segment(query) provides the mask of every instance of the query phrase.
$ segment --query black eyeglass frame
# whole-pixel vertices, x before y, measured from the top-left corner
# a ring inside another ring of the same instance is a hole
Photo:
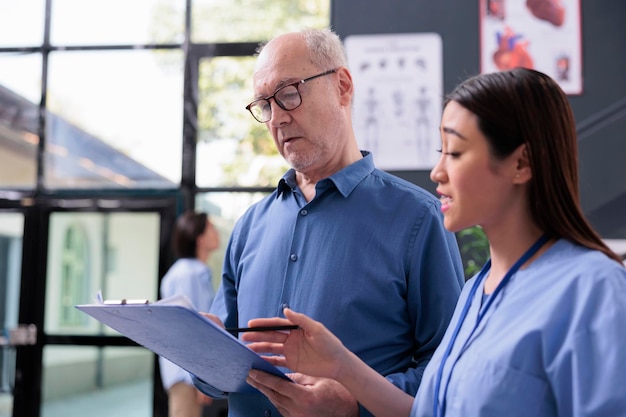
[[[282,86],[275,91],[271,96],[260,98],[253,101],[245,107],[256,120],[261,123],[266,123],[271,119],[272,115],[272,111],[270,99],[273,98],[275,103],[281,108],[286,111],[294,110],[302,105],[302,97],[299,91],[299,85],[303,84],[316,78],[328,75],[336,72],[339,69],[332,69],[301,80],[299,81]],[[280,91],[288,87],[293,87],[291,86],[295,87],[297,92],[300,99],[300,103],[296,106],[292,108],[286,108],[282,102],[275,97]],[[266,101],[270,110],[268,120],[261,120],[254,115],[252,109],[255,104],[264,101]]]

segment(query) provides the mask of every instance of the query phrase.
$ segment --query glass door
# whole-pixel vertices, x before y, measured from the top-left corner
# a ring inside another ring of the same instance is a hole
[[[133,346],[107,346],[107,337],[117,337],[116,333],[76,309],[74,305],[95,303],[97,291],[101,291],[105,298],[155,299],[157,295],[160,221],[159,214],[151,212],[143,213],[54,212],[50,214],[44,331],[50,341],[60,341],[67,336],[87,336],[100,343],[92,345],[72,345],[61,343],[44,345],[42,367],[42,417],[67,417],[69,413],[94,416],[117,415],[152,416],[153,355],[145,349]]]
[[[132,199],[92,198],[51,199],[38,203],[34,216],[26,217],[25,226],[19,229],[19,215],[0,213],[0,261],[2,272],[10,279],[1,278],[0,295],[3,301],[0,318],[4,327],[13,328],[19,323],[33,323],[37,328],[35,345],[13,348],[3,348],[0,363],[2,378],[0,398],[0,417],[58,417],[123,415],[129,417],[146,417],[167,415],[155,355],[76,309],[74,305],[94,303],[98,291],[106,298],[158,299],[159,280],[171,261],[169,238],[177,213],[178,195],[171,195],[160,198]],[[19,230],[26,230],[23,243]],[[8,265],[5,259],[12,260],[13,266]],[[21,263],[21,250],[26,258]]]
[[[16,342],[18,321],[18,313],[20,293],[20,276],[22,256],[22,248],[24,220],[24,214],[15,212],[0,212],[0,331],[3,331],[0,335],[0,417],[11,417],[13,408],[13,390],[15,381],[16,363],[16,348],[9,344]]]

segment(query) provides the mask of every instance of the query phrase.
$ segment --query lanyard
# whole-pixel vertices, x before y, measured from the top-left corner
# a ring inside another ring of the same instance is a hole
[[[471,289],[457,323],[448,345],[444,353],[436,376],[434,392],[433,417],[443,417],[445,408],[445,396],[450,379],[449,377],[444,389],[444,396],[441,404],[439,404],[439,395],[441,388],[443,369],[469,310],[475,294],[490,268],[491,264],[490,258],[479,273]],[[534,255],[548,240],[548,235],[543,235],[523,254],[507,273],[491,295],[482,309],[480,309],[476,323],[470,335],[471,336],[479,325],[494,300],[500,291],[506,286],[510,279],[524,263]]]

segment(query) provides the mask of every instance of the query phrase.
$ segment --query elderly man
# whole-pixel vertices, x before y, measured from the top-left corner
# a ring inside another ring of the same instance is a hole
[[[227,247],[222,282],[210,311],[228,327],[244,326],[253,318],[280,316],[287,305],[322,322],[365,362],[409,394],[415,395],[425,366],[441,339],[450,319],[464,279],[456,238],[444,229],[438,201],[433,195],[415,185],[375,168],[372,154],[359,149],[352,127],[351,110],[354,90],[341,39],[330,30],[307,30],[278,36],[260,50],[254,73],[255,99],[246,107],[257,121],[266,124],[280,153],[291,166],[272,194],[250,208],[236,224]],[[246,393],[221,393],[196,378],[195,385],[210,396],[228,396],[230,416],[354,416],[368,414],[344,387],[333,380],[292,373],[293,383],[264,373],[262,379],[263,388]]]

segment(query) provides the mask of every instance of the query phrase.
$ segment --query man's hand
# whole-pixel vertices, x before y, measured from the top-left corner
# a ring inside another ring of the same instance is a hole
[[[223,328],[225,327],[220,318],[215,315],[210,313],[204,312],[200,312],[199,314],[212,321],[219,326]]]
[[[409,415],[414,398],[398,388],[348,350],[341,341],[320,323],[300,313],[285,308],[285,318],[265,318],[249,320],[249,327],[291,324],[297,325],[298,329],[285,332],[274,331],[245,333],[241,338],[245,341],[253,343],[247,344],[253,351],[272,355],[263,357],[271,363],[304,373],[288,374],[294,382],[256,370],[251,370],[247,379],[248,383],[263,393],[285,417],[358,417],[359,407],[357,400],[373,414],[383,416],[398,416]]]
[[[356,417],[360,414],[357,402],[344,386],[334,380],[309,376],[298,373],[287,374],[295,383],[290,382],[282,378],[257,370],[251,370],[247,382],[263,393],[274,404],[283,417]]]

